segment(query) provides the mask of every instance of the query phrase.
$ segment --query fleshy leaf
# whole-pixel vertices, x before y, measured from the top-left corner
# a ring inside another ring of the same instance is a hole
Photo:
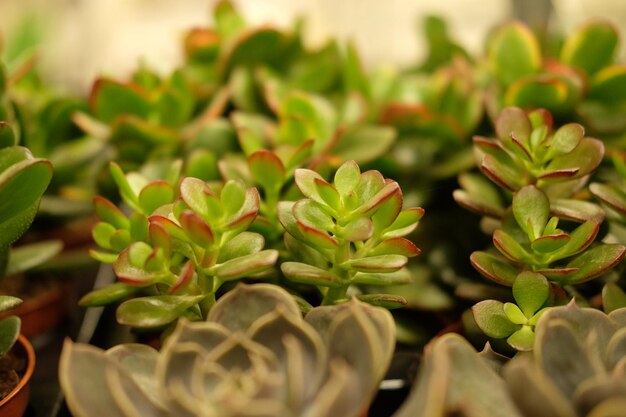
[[[528,271],[524,271],[517,276],[513,285],[512,291],[516,302],[522,311],[526,318],[531,318],[547,300],[550,294],[550,286],[546,278],[540,274]]]
[[[203,295],[192,296],[158,295],[131,299],[121,304],[116,311],[116,316],[118,323],[138,328],[151,328],[165,325],[177,319],[188,309],[193,306],[198,304],[204,297]]]
[[[489,336],[498,339],[507,338],[521,327],[517,325],[511,322],[505,313],[503,303],[495,300],[486,300],[478,303],[472,307],[472,311],[477,324],[484,333]]]
[[[546,195],[539,189],[534,186],[530,185],[519,190],[513,197],[513,213],[517,222],[522,229],[527,234],[531,241],[536,239],[541,236],[546,225],[549,219],[550,209],[550,204]]]
[[[319,285],[327,287],[339,287],[343,284],[341,279],[328,270],[322,269],[314,266],[296,262],[285,262],[281,264],[281,269],[287,278],[294,281],[308,284]]]
[[[278,251],[274,250],[265,250],[256,253],[236,258],[215,266],[214,273],[219,279],[224,281],[237,279],[239,278],[256,274],[272,267],[278,258]]]

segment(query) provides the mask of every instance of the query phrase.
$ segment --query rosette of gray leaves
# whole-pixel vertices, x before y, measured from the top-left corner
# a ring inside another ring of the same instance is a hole
[[[517,356],[509,361],[487,348],[479,354],[460,335],[450,334],[436,340],[426,347],[423,365],[411,395],[394,417],[445,417],[450,416],[483,417],[617,417],[626,415],[626,308],[615,310],[608,315],[596,309],[578,307],[573,302],[566,306],[552,308],[544,313],[537,324],[534,352]]]
[[[62,353],[60,367],[60,381],[70,409],[75,417],[161,417],[172,416],[233,417],[237,416],[272,417],[347,417],[360,415],[369,404],[389,364],[395,343],[395,326],[389,311],[353,300],[345,304],[313,308],[303,320],[297,304],[285,290],[269,284],[240,285],[222,297],[212,309],[206,322],[181,321],[166,341],[160,352],[144,345],[126,344],[104,351],[89,345],[67,342]]]

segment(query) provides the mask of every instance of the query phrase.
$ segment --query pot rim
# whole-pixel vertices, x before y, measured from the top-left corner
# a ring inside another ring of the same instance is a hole
[[[35,368],[35,353],[33,348],[31,344],[26,337],[20,334],[18,341],[24,350],[26,354],[27,364],[26,370],[23,375],[18,384],[0,403],[0,407],[1,407],[10,401],[29,383]]]

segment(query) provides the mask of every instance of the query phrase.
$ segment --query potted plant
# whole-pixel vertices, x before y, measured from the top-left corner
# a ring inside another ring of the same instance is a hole
[[[35,366],[35,351],[26,337],[20,334],[20,318],[16,316],[9,316],[0,320],[0,361],[2,371],[0,381],[2,386],[0,404],[0,416],[22,416],[27,408],[30,390],[30,382]],[[0,311],[4,312],[10,310],[22,302],[19,298],[8,296],[0,296]]]

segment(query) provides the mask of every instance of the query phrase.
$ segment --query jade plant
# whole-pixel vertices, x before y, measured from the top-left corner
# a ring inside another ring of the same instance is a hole
[[[359,166],[353,161],[347,161],[337,171],[331,184],[313,170],[300,169],[295,172],[295,181],[305,198],[294,202],[280,202],[279,207],[279,218],[286,231],[285,244],[294,257],[294,261],[284,262],[281,266],[282,273],[289,279],[298,282],[316,285],[323,293],[323,304],[333,304],[345,301],[351,296],[347,292],[353,284],[392,285],[410,281],[410,274],[405,267],[409,258],[418,255],[420,251],[412,242],[404,237],[415,229],[424,212],[421,208],[403,209],[402,192],[397,182],[385,178],[377,171],[368,171],[361,173]],[[400,296],[378,294],[358,294],[358,299],[391,308],[403,305],[406,301]]]
[[[117,311],[118,322],[136,327],[161,327],[184,316],[196,321],[205,318],[215,301],[216,293],[223,283],[245,277],[251,277],[272,267],[276,261],[278,254],[276,250],[263,250],[264,240],[261,235],[246,231],[254,220],[259,210],[259,196],[255,188],[247,188],[240,182],[233,180],[214,188],[198,178],[186,177],[179,180],[180,162],[168,169],[166,179],[149,180],[137,173],[124,174],[119,166],[111,164],[111,173],[118,186],[123,200],[132,212],[128,216],[106,198],[98,197],[93,201],[100,221],[93,229],[93,238],[102,249],[92,251],[92,255],[100,261],[113,264],[113,270],[121,282],[96,290],[84,296],[80,303],[86,306],[109,304],[139,292],[144,295],[122,302]]]
[[[111,416],[280,416],[335,416],[358,417],[367,408],[390,361],[394,346],[394,323],[389,311],[353,300],[342,305],[315,307],[303,319],[298,305],[288,293],[279,287],[269,284],[240,285],[219,299],[205,321],[196,322],[180,321],[159,352],[145,345],[123,344],[104,351],[92,346],[67,341],[62,352],[59,371],[61,384],[70,410],[75,417],[98,416],[104,410]]]
[[[533,355],[519,355],[510,360],[493,352],[488,347],[479,355],[470,344],[459,335],[451,334],[435,340],[427,348],[423,366],[412,394],[395,417],[414,416],[442,417],[462,414],[468,416],[529,416],[617,416],[623,414],[625,391],[624,359],[626,355],[624,340],[626,309],[619,309],[607,314],[593,308],[580,308],[573,302],[567,305],[553,308],[542,315],[537,324]]]
[[[533,329],[544,307],[563,303],[563,288],[571,292],[571,287],[598,277],[617,265],[623,258],[626,250],[622,244],[596,242],[604,214],[600,207],[577,197],[604,156],[604,145],[596,139],[584,137],[584,129],[578,124],[566,124],[552,133],[552,119],[550,114],[541,109],[526,113],[518,108],[506,108],[495,121],[497,140],[478,137],[474,139],[475,156],[481,170],[502,192],[476,176],[465,175],[460,181],[465,190],[455,190],[454,197],[461,205],[497,221],[492,223],[493,243],[499,254],[482,251],[473,252],[470,259],[473,266],[484,276],[497,283],[513,287],[513,295],[517,304],[490,300],[483,301],[474,306],[473,313],[477,324],[489,337],[506,338],[510,345],[519,350],[532,350],[534,336]]]
[[[626,71],[623,66],[615,62],[619,44],[617,29],[607,22],[595,21],[581,26],[566,38],[561,47],[555,52],[542,50],[538,37],[526,26],[518,22],[504,25],[494,32],[488,41],[486,62],[492,79],[488,106],[493,117],[505,106],[517,106],[527,108],[544,107],[558,116],[572,120],[578,118],[596,134],[607,138],[623,133],[625,126],[617,116],[624,108],[624,90]]]

